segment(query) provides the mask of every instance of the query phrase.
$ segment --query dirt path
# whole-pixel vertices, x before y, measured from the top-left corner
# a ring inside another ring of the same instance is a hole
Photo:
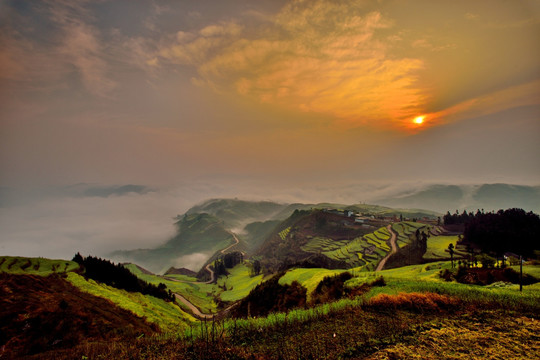
[[[225,254],[228,251],[233,247],[239,244],[239,240],[237,236],[233,232],[229,232],[235,241],[236,242],[232,244],[225,248],[220,251],[221,254]],[[210,264],[207,264],[205,268],[210,274],[210,280],[209,280],[204,283],[209,284],[215,281],[215,275],[214,271],[210,268]],[[246,253],[242,252],[243,256],[244,255]]]
[[[232,244],[226,248],[221,250],[220,252],[223,254],[224,254],[228,251],[233,247],[239,244],[239,240],[235,233],[231,232],[229,232],[232,236],[235,241],[236,242]],[[241,253],[245,255],[243,252]]]
[[[203,319],[210,319],[226,311],[230,310],[234,304],[216,314],[206,314],[202,313],[199,309],[183,296],[177,293],[174,293],[175,297],[179,300],[184,304],[189,307],[193,314],[197,317]],[[232,231],[230,233],[235,241],[236,242],[221,250],[221,254],[225,254],[228,251],[233,247],[239,244],[239,240],[237,236]],[[207,264],[205,268],[210,274],[210,279],[203,284],[212,284],[215,280],[215,272],[210,268],[210,264]],[[174,281],[183,282],[176,279],[171,278],[169,279]],[[187,282],[190,283],[197,283],[195,282]],[[245,254],[243,251],[242,253],[244,256]]]
[[[391,224],[387,226],[387,228],[391,235],[390,241],[391,247],[391,252],[380,261],[375,271],[381,271],[386,263],[386,262],[390,257],[392,255],[396,253],[397,251],[397,243],[396,245],[397,236],[395,232],[391,229]]]
[[[201,313],[199,309],[185,298],[181,295],[177,293],[174,293],[175,297],[188,307],[195,316],[202,319],[210,319],[214,317],[214,314],[207,314]]]

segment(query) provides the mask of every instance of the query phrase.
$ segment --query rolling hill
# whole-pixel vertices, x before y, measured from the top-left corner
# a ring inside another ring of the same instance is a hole
[[[374,219],[366,220],[361,223],[355,222],[354,218],[348,217],[339,212],[324,210],[303,210],[296,211],[286,220],[277,226],[255,255],[269,271],[285,269],[294,265],[305,267],[329,268],[329,269],[361,267],[365,266],[372,269],[390,250],[389,240],[390,234],[381,221]]]
[[[418,218],[428,217],[433,218],[441,214],[426,210],[404,209],[395,209],[377,205],[359,204],[349,205],[328,203],[308,204],[283,204],[266,201],[249,201],[234,199],[211,199],[191,208],[183,215],[179,215],[176,222],[177,234],[163,245],[152,249],[121,250],[111,253],[109,257],[120,262],[131,262],[136,263],[156,273],[164,273],[169,267],[184,267],[197,272],[210,261],[219,256],[219,251],[236,242],[233,232],[240,243],[234,246],[234,251],[242,251],[248,254],[262,254],[259,249],[270,237],[275,236],[274,229],[283,228],[282,223],[287,220],[296,210],[309,211],[313,209],[339,209],[339,211],[349,210],[369,216],[399,217]],[[327,256],[320,259],[330,262],[328,266],[341,266],[339,256]]]

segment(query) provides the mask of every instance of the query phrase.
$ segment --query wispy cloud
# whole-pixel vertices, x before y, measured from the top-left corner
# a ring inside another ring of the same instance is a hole
[[[67,86],[68,75],[75,70],[76,74],[86,90],[97,96],[109,96],[116,84],[110,75],[111,70],[108,65],[106,45],[102,42],[100,30],[92,24],[94,20],[93,16],[85,7],[88,1],[46,1],[42,3],[29,5],[29,10],[42,24],[46,24],[47,31],[43,34],[37,34],[40,29],[22,25],[12,21],[4,27],[1,37],[3,49],[0,59],[1,69],[0,76],[17,82],[19,86],[29,88],[39,88],[41,84],[47,84],[48,89]],[[47,41],[42,41],[41,36],[47,36]]]
[[[196,32],[179,32],[174,43],[162,49],[160,55],[164,59],[181,64],[197,66],[199,77],[194,83],[208,85],[221,92],[233,91],[256,100],[302,111],[328,114],[351,126],[374,123],[384,127],[417,113],[426,95],[424,90],[415,87],[416,72],[423,67],[423,61],[413,58],[398,58],[389,56],[388,44],[377,39],[376,32],[392,28],[392,22],[377,11],[367,11],[362,8],[362,2],[340,3],[324,1],[296,1],[286,6],[276,15],[256,28],[244,28],[232,22],[207,26]]]

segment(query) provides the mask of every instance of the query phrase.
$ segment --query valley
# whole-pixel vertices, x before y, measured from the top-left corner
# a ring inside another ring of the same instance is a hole
[[[368,205],[319,204],[315,205],[271,205],[232,200],[212,200],[196,208],[178,219],[179,234],[167,245],[148,252],[169,270],[155,273],[136,262],[123,263],[124,267],[141,282],[168,291],[171,299],[122,290],[92,279],[79,261],[0,256],[0,276],[3,306],[2,353],[31,358],[122,358],[129,357],[159,359],[175,358],[184,359],[312,358],[317,359],[352,358],[385,359],[412,355],[415,347],[426,358],[436,353],[443,358],[454,358],[456,351],[464,356],[498,358],[499,354],[518,353],[520,358],[536,358],[540,353],[538,338],[534,335],[540,326],[535,316],[540,310],[540,264],[532,257],[522,267],[509,257],[505,265],[495,257],[492,264],[486,261],[488,255],[464,242],[456,226],[445,225],[438,213],[393,209]],[[199,251],[203,245],[214,251],[197,271],[170,267],[167,261],[172,254],[187,254],[175,248],[188,241],[193,242],[188,249]],[[91,325],[54,319],[66,311],[95,314]],[[28,299],[47,298],[47,307],[14,307],[23,292]],[[104,302],[99,308],[119,318],[112,321],[88,305],[99,301]],[[49,337],[39,341],[36,332],[45,325],[51,326]],[[481,333],[490,335],[484,342],[474,341]],[[69,337],[65,332],[66,326],[75,330]],[[518,347],[518,341],[527,341],[527,347]],[[15,335],[16,328],[29,330]],[[501,344],[512,350],[500,351]],[[160,257],[166,247],[170,253]],[[49,285],[30,285],[37,281]]]

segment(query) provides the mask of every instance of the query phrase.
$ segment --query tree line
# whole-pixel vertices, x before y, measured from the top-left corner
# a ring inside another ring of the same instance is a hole
[[[448,211],[443,217],[444,225],[460,225],[468,223],[471,220],[477,217],[484,215],[484,209],[477,209],[476,213],[468,212],[464,209],[461,215],[457,209],[453,215]]]
[[[128,269],[122,265],[112,263],[111,261],[92,256],[84,257],[78,252],[72,260],[76,262],[85,270],[84,276],[99,282],[113,287],[131,292],[139,292],[143,294],[150,295],[168,301],[174,301],[174,294],[169,290],[167,291],[166,285],[162,283],[158,285],[151,284],[139,278]]]
[[[462,243],[468,246],[476,248],[485,253],[493,253],[499,258],[504,258],[505,253],[511,253],[527,257],[537,257],[536,251],[540,249],[538,241],[540,237],[540,217],[532,212],[526,212],[522,209],[514,208],[504,210],[499,210],[498,212],[480,213],[469,219],[465,224]]]
[[[214,261],[214,270],[216,277],[223,275],[227,275],[229,274],[227,270],[233,268],[238,264],[243,262],[244,258],[241,252],[236,251],[234,252],[225,254]]]

